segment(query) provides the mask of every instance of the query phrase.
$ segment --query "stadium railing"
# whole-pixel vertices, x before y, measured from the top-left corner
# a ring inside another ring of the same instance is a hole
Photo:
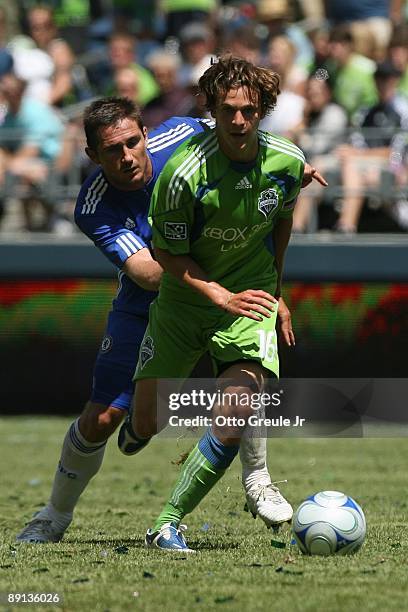
[[[390,211],[397,200],[408,199],[408,134],[402,130],[387,130],[387,136],[391,142],[389,159],[384,161],[378,182],[364,188],[363,193],[369,205],[373,209],[383,208]],[[47,199],[48,203],[54,204],[56,208],[67,202],[74,202],[79,191],[86,169],[86,157],[84,151],[84,142],[80,139],[76,139],[72,144],[69,162],[65,161],[63,170],[59,168],[58,159],[50,164],[49,177],[46,182],[35,186],[35,196]],[[341,174],[340,163],[336,160],[335,149],[321,157],[331,161],[329,169],[319,167],[329,180],[329,186],[324,193],[323,203],[330,206],[339,207],[344,196],[344,187]],[[19,188],[18,181],[9,176],[0,187],[0,198],[7,204],[8,199],[19,199]],[[63,112],[65,123],[78,119],[90,100],[67,107]],[[22,132],[5,130],[0,127],[0,148],[2,142],[20,142]],[[341,142],[345,143],[361,141],[362,131],[358,132],[354,129],[349,129],[344,134]],[[368,140],[381,137],[377,128],[371,128],[364,131],[363,137]],[[306,151],[307,160],[313,161],[313,154]],[[352,192],[353,185],[347,185],[348,194]],[[313,137],[313,131],[309,131],[309,136]]]
[[[351,236],[327,233],[323,234],[292,235],[285,261],[285,281],[316,282],[345,282],[349,281],[400,282],[408,282],[408,236],[404,234],[359,234]],[[113,278],[116,274],[115,268],[92,244],[86,237],[80,235],[73,237],[54,237],[43,234],[2,234],[0,238],[0,279],[73,278],[71,277],[102,279]]]

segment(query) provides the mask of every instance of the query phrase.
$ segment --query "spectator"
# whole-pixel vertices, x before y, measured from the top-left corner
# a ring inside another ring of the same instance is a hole
[[[87,33],[89,22],[98,18],[98,14],[103,7],[98,8],[102,3],[98,0],[62,0],[48,0],[48,4],[54,7],[54,19],[59,29],[62,38],[64,39],[75,54],[81,54],[86,51],[87,41]]]
[[[390,42],[389,51],[389,59],[397,70],[401,72],[401,78],[398,87],[398,92],[408,99],[408,24],[404,23],[396,27]]]
[[[77,105],[65,127],[60,150],[53,163],[53,175],[57,189],[56,194],[58,198],[58,216],[53,224],[53,232],[59,235],[70,235],[76,232],[76,227],[73,223],[75,204],[80,186],[90,173],[94,171],[96,166],[85,153],[86,142],[83,127],[83,105]]]
[[[245,25],[235,28],[226,33],[223,44],[224,52],[229,52],[235,57],[242,58],[256,65],[260,65],[262,53],[261,52],[261,40],[257,34],[255,25]]]
[[[286,89],[282,89],[278,102],[274,110],[261,121],[260,125],[260,129],[281,135],[287,138],[294,140],[297,127],[302,120],[304,111],[305,102],[304,98]]]
[[[281,135],[291,139],[295,139],[294,135],[297,127],[302,120],[305,102],[304,98],[290,91],[283,89],[275,109],[260,122],[260,129]]]
[[[289,0],[258,0],[257,7],[257,17],[259,22],[267,27],[268,33],[267,41],[278,35],[282,35],[286,36],[292,41],[296,48],[296,62],[308,70],[313,61],[313,49],[310,41],[302,29],[296,23],[290,23],[292,19]]]
[[[160,7],[164,10],[166,22],[166,37],[178,37],[182,28],[193,22],[207,23],[209,25],[213,14],[218,4],[217,0],[163,0]]]
[[[314,58],[309,67],[309,74],[313,74],[317,70],[322,69],[331,72],[330,67],[329,30],[324,25],[314,28],[309,31],[308,35],[313,47]]]
[[[181,86],[188,86],[193,82],[198,70],[201,74],[210,66],[214,47],[214,38],[210,29],[205,24],[192,22],[187,25],[180,31],[179,35],[183,62],[179,74]]]
[[[192,105],[192,97],[185,87],[183,88],[178,85],[178,72],[180,65],[180,60],[179,56],[161,51],[156,51],[147,58],[147,65],[154,76],[160,90],[159,94],[145,106],[143,114],[145,124],[147,128],[155,127],[167,119],[172,116],[185,116]]]
[[[267,58],[268,66],[283,77],[286,90],[291,91],[301,96],[304,96],[307,76],[307,71],[300,65],[295,62],[296,52],[296,48],[293,42],[286,36],[280,35],[271,39],[268,46],[268,53]]]
[[[202,67],[198,65],[191,73],[191,81],[188,86],[186,90],[190,93],[191,99],[191,107],[187,110],[186,115],[187,116],[198,118],[212,119],[211,113],[207,109],[205,96],[200,92],[198,85],[199,80],[203,73]]]
[[[329,153],[341,143],[346,136],[347,120],[347,116],[343,108],[332,101],[332,92],[331,85],[328,79],[323,78],[319,79],[312,75],[308,80],[306,86],[306,101],[304,115],[301,127],[301,132],[298,140],[308,159],[312,159]],[[316,165],[314,161],[312,165]]]
[[[144,41],[155,38],[155,31],[157,27],[157,9],[159,4],[158,0],[111,0],[111,4],[113,9],[113,19],[115,30],[128,30],[132,32],[137,32],[139,37]]]
[[[365,197],[365,190],[369,187],[374,187],[377,191],[380,184],[383,188],[379,194],[381,199],[389,202],[394,184],[401,177],[406,176],[402,169],[404,140],[399,130],[408,126],[408,103],[397,96],[397,88],[401,74],[391,63],[387,62],[378,65],[375,74],[375,81],[378,93],[379,102],[368,110],[361,125],[362,131],[354,136],[352,145],[346,145],[340,148],[339,153],[341,162],[344,197],[344,201],[337,225],[337,229],[342,232],[353,233],[357,231],[359,221]]]
[[[377,99],[377,95],[373,75],[375,68],[375,64],[372,60],[355,53],[353,39],[350,31],[346,28],[339,27],[331,32],[329,41],[330,47],[330,56],[335,63],[334,80],[334,91],[333,96],[335,101],[342,106],[346,111],[350,120],[354,120],[357,112],[374,104]]]
[[[401,5],[401,0],[366,0],[362,1],[350,0],[326,0],[326,14],[331,23],[335,26],[344,26],[348,27],[355,42],[355,52],[378,61],[384,59],[387,47],[390,40],[392,29],[392,24],[390,16],[391,9],[396,16],[397,4]]]
[[[72,102],[73,91],[72,70],[75,58],[72,51],[66,42],[58,36],[57,28],[55,23],[52,9],[46,6],[36,6],[28,11],[28,22],[29,32],[36,46],[36,54],[29,50],[23,51],[23,55],[18,54],[16,71],[21,75],[24,69],[24,75],[30,76],[32,62],[35,56],[40,64],[38,49],[47,57],[52,70],[49,76],[48,90],[43,99],[50,104],[60,106],[70,97]],[[40,63],[45,65],[45,59]]]
[[[25,96],[47,103],[50,97],[51,86],[54,72],[54,64],[50,56],[43,50],[36,48],[34,41],[27,37],[18,37],[11,42],[14,71],[19,78],[26,82]]]
[[[4,197],[11,192],[23,201],[27,230],[35,230],[32,207],[35,200],[40,199],[46,214],[44,228],[50,229],[54,219],[54,209],[48,182],[51,167],[60,150],[63,131],[63,125],[53,109],[48,105],[37,100],[28,98],[24,94],[26,83],[13,74],[9,74],[2,77],[0,81],[0,92],[7,105],[7,111],[3,122],[0,128],[0,183]]]
[[[117,32],[110,37],[108,47],[107,59],[92,66],[88,69],[90,80],[98,95],[112,95],[115,89],[114,76],[117,71],[125,68],[129,68],[135,72],[137,76],[139,84],[139,96],[137,101],[139,105],[143,106],[146,104],[158,94],[158,86],[150,72],[136,62],[137,52],[137,39],[131,34],[127,32]]]
[[[261,129],[293,139],[295,131],[303,119],[305,104],[305,98],[292,90],[288,87],[287,82],[288,77],[294,65],[284,57],[282,51],[283,48],[290,52],[292,58],[295,52],[294,46],[288,38],[284,36],[279,36],[276,48],[276,53],[272,55],[275,70],[281,76],[280,86],[281,92],[274,110],[261,121],[260,125]],[[271,44],[273,47],[275,39],[272,39]]]
[[[140,98],[140,86],[138,74],[132,67],[124,67],[116,70],[114,74],[114,84],[115,94],[124,97],[128,98],[135,102]]]
[[[327,177],[333,169],[337,174],[338,161],[333,151],[346,138],[347,116],[343,108],[333,102],[331,88],[328,79],[318,79],[313,76],[308,79],[306,87],[306,102],[303,120],[298,127],[299,136],[298,142],[312,166],[317,166]],[[315,205],[323,195],[322,189],[317,188],[317,182],[304,192],[300,192],[294,213],[293,230],[299,232],[317,229],[315,210]]]

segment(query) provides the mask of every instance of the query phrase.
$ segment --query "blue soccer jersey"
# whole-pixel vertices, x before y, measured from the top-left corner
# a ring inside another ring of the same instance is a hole
[[[152,163],[153,176],[143,189],[125,192],[113,187],[107,180],[101,167],[94,171],[85,181],[80,191],[75,208],[75,220],[78,226],[119,270],[119,288],[113,303],[113,309],[131,313],[141,316],[147,314],[150,303],[156,294],[145,290],[127,277],[121,270],[127,259],[142,248],[150,247],[151,231],[147,218],[151,195],[157,179],[163,167],[171,155],[184,140],[214,126],[213,121],[184,117],[172,117],[148,134],[147,151]]]

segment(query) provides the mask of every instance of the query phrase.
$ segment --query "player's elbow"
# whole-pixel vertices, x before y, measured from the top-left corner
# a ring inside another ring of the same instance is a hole
[[[142,249],[128,259],[122,269],[131,280],[142,288],[149,291],[157,291],[159,287],[162,274],[162,269],[159,263],[152,259],[148,249]]]
[[[146,290],[151,291],[158,291],[162,275],[162,269],[157,262],[151,262],[156,265],[150,265],[146,267],[142,274],[137,275],[137,277],[133,279],[141,287]]]
[[[152,277],[147,278],[139,279],[136,281],[139,286],[145,290],[150,291],[158,291],[159,289],[160,283],[160,279],[157,278],[152,276]]]

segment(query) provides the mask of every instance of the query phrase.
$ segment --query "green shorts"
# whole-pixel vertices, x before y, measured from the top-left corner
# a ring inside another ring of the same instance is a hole
[[[134,380],[149,378],[188,378],[199,359],[207,350],[211,356],[216,374],[229,363],[245,360],[258,362],[277,377],[279,376],[279,365],[276,326],[276,311],[270,318],[264,317],[261,322],[244,317],[237,318],[216,308],[162,301],[158,298],[150,305],[149,322],[140,349]]]

